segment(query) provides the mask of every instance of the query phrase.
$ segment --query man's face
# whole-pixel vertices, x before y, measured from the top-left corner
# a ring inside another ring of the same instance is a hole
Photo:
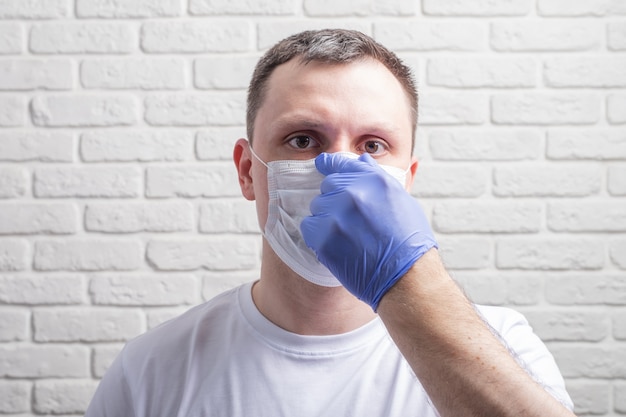
[[[371,58],[353,63],[332,65],[318,62],[311,62],[305,65],[296,60],[292,60],[276,68],[270,77],[265,99],[257,114],[254,126],[253,148],[262,161],[312,159],[322,152],[336,152],[369,153],[381,164],[395,166],[404,169],[411,167],[406,186],[410,187],[418,163],[412,156],[412,121],[409,101],[401,85],[385,66]],[[260,227],[264,229],[267,216],[267,168],[246,151],[242,151],[243,157],[251,159],[250,181],[245,191],[242,183],[242,190],[247,198],[256,200]]]

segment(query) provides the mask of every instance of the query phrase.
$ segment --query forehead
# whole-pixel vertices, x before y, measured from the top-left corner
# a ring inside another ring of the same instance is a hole
[[[329,63],[317,61],[302,62],[298,57],[276,67],[268,80],[264,97],[258,116],[266,115],[278,116],[283,110],[292,112],[296,110],[326,113],[350,111],[354,115],[361,114],[370,118],[379,118],[381,122],[394,120],[398,115],[411,126],[412,122],[411,102],[409,96],[397,78],[380,62],[371,58],[364,58],[348,63]]]

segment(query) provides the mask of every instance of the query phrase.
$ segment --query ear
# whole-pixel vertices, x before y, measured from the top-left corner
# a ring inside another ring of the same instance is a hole
[[[412,156],[411,161],[411,163],[409,167],[408,177],[406,187],[407,191],[410,191],[412,188],[419,163],[417,158],[416,156]]]
[[[251,173],[252,164],[249,143],[245,138],[239,138],[236,143],[233,152],[233,158],[237,171],[239,184],[243,195],[246,199],[251,201],[255,200],[253,181]]]

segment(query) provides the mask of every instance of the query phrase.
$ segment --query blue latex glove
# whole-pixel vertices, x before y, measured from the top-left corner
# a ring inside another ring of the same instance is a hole
[[[321,194],[311,202],[311,216],[304,219],[300,225],[305,242],[316,254],[318,258],[349,291],[372,307],[375,312],[382,297],[411,267],[423,254],[437,245],[428,222],[419,204],[403,187],[398,181],[384,171],[369,154],[362,154],[357,161],[338,154],[321,153],[315,160],[317,169],[326,176],[321,185]]]

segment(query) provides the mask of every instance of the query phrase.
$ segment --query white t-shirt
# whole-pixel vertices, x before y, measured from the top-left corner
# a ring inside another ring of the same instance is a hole
[[[398,416],[434,417],[438,415],[419,382],[378,318],[358,329],[345,334],[326,336],[303,336],[285,331],[266,319],[257,309],[252,301],[251,284],[244,284],[219,296],[152,330],[128,343],[105,375],[86,413],[87,417],[111,416],[126,417],[222,416],[226,417],[249,416],[261,417],[294,416]],[[551,355],[520,314],[508,309],[493,307],[479,307],[479,311],[494,329],[498,331],[540,382],[565,405],[572,408],[571,401],[565,390],[563,380]]]

